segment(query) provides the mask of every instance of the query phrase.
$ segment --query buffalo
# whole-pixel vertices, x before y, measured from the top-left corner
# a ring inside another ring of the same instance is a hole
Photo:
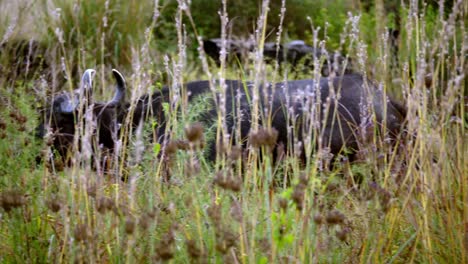
[[[48,51],[47,47],[44,43],[34,40],[16,39],[0,43],[0,72],[2,73],[2,77],[13,82],[17,80],[29,80],[36,76],[44,75],[48,80],[52,81],[48,59],[50,51]]]
[[[80,87],[72,93],[65,92],[55,97],[52,103],[42,115],[44,119],[36,129],[37,136],[42,137],[47,137],[49,142],[63,159],[67,159],[73,146],[75,137],[79,131],[77,131],[78,125],[84,123],[77,118],[91,114],[96,123],[97,139],[98,144],[104,148],[112,150],[116,139],[116,134],[118,121],[123,119],[119,116],[122,112],[125,93],[125,83],[124,78],[118,71],[113,70],[116,82],[116,92],[114,98],[107,102],[92,102],[92,81],[95,74],[95,70],[89,69],[84,72],[82,77]]]
[[[307,44],[301,40],[293,40],[283,45],[272,42],[264,42],[263,53],[266,62],[278,62],[282,69],[285,64],[290,64],[292,70],[296,72],[310,73],[314,68],[314,60],[318,60],[320,64],[320,74],[323,76],[330,76],[333,72],[337,75],[350,74],[353,72],[351,60],[336,52],[330,52],[324,49],[315,48]],[[236,58],[241,61],[246,59],[248,53],[255,50],[256,44],[254,41],[244,40],[226,39],[226,51],[229,59]],[[213,39],[207,39],[203,41],[203,46],[205,53],[215,61],[217,65],[221,65],[219,59],[223,40],[218,37]]]
[[[389,139],[394,139],[399,135],[406,115],[405,108],[376,87],[371,81],[359,74],[349,74],[336,77],[322,78],[318,80],[311,79],[259,84],[252,82],[237,80],[225,80],[223,85],[218,81],[199,81],[187,82],[184,86],[189,103],[202,96],[210,101],[204,101],[208,108],[199,121],[209,122],[217,117],[217,110],[215,106],[219,100],[219,93],[213,98],[213,91],[221,91],[225,96],[225,123],[233,143],[248,148],[251,137],[257,131],[252,131],[252,101],[258,98],[259,112],[258,125],[276,133],[273,147],[284,146],[289,152],[302,141],[302,152],[304,152],[304,142],[311,142],[315,148],[327,149],[333,155],[343,154],[352,156],[360,147],[364,133],[377,134]],[[53,144],[61,155],[66,155],[73,145],[80,120],[78,116],[91,115],[95,121],[94,135],[99,147],[113,150],[126,121],[135,127],[150,117],[156,120],[155,139],[160,141],[164,148],[170,140],[167,136],[167,103],[171,104],[170,87],[164,87],[151,94],[144,95],[135,102],[132,109],[125,99],[126,84],[123,75],[116,70],[112,70],[116,83],[115,96],[108,102],[92,102],[92,84],[93,70],[87,70],[83,76],[80,88],[72,94],[64,93],[54,99],[44,122],[52,133]],[[213,146],[215,142],[208,142],[209,150],[208,158],[212,160],[216,158],[216,151],[223,148]],[[46,126],[42,125],[39,129],[43,136]],[[234,138],[237,133],[241,138]]]

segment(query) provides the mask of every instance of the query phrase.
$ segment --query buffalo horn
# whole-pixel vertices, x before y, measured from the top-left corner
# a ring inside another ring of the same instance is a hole
[[[123,76],[120,72],[115,69],[112,70],[115,79],[116,81],[116,91],[114,97],[111,101],[108,102],[108,105],[112,105],[115,106],[119,105],[124,101],[126,85],[125,84],[125,80]]]
[[[68,93],[64,95],[64,99],[60,104],[60,112],[63,113],[71,113],[75,111],[75,110],[78,106],[80,102],[81,101],[79,101],[82,96],[87,94],[91,90],[92,86],[92,81],[95,73],[95,69],[87,69],[84,73],[81,79],[81,81],[80,88],[75,91],[75,95],[71,97]]]

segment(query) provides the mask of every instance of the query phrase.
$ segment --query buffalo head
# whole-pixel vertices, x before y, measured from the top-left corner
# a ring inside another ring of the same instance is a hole
[[[93,78],[95,74],[95,70],[91,69],[87,69],[82,76],[79,88],[71,92],[65,92],[55,97],[48,108],[44,111],[42,121],[36,130],[39,137],[46,137],[48,141],[61,156],[62,158],[66,159],[69,153],[74,147],[75,143],[75,139],[83,135],[85,126],[91,126],[92,138],[98,137],[97,143],[92,146],[104,147],[110,149],[114,148],[114,141],[116,138],[119,111],[124,102],[125,92],[125,80],[120,72],[114,69],[112,72],[116,81],[116,91],[114,97],[110,101],[104,102],[94,102],[92,92]]]

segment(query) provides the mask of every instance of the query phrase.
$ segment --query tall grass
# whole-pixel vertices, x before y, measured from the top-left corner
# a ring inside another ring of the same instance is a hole
[[[266,65],[262,57],[263,44],[272,27],[279,32],[276,41],[281,43],[288,11],[272,10],[274,4],[264,0],[252,36],[258,45],[245,64],[230,66],[223,54],[220,68],[211,66],[201,47],[192,55],[190,45],[201,45],[202,32],[197,26],[199,14],[195,15],[186,1],[178,1],[174,19],[176,42],[172,53],[165,54],[156,49],[160,27],[168,26],[161,19],[167,3],[160,1],[45,1],[25,2],[42,10],[34,15],[35,25],[48,30],[33,37],[46,45],[45,59],[53,76],[66,76],[64,85],[48,80],[41,70],[26,78],[0,75],[0,261],[6,263],[31,262],[187,262],[268,263],[272,262],[333,263],[466,263],[468,259],[468,197],[466,79],[466,2],[456,1],[452,10],[434,10],[415,1],[400,7],[401,31],[398,41],[398,64],[392,64],[393,53],[382,12],[338,14],[345,20],[340,39],[327,39],[329,29],[321,27],[313,16],[309,21],[311,36],[306,41],[317,47],[338,47],[347,52],[358,70],[374,81],[383,93],[399,98],[408,109],[406,132],[400,136],[395,148],[379,137],[366,137],[359,154],[359,161],[351,163],[343,156],[335,166],[328,166],[333,160],[327,148],[314,149],[321,134],[314,122],[314,104],[328,102],[308,102],[309,112],[303,115],[308,123],[303,132],[311,137],[301,142],[291,140],[281,161],[275,161],[269,141],[274,136],[267,123],[253,126],[248,153],[243,153],[239,143],[240,126],[232,136],[224,123],[226,98],[221,96],[215,102],[219,114],[212,125],[197,123],[212,101],[203,97],[189,104],[182,84],[195,79],[210,79],[212,96],[224,94],[223,80],[230,78],[253,81],[257,85],[291,78],[288,71]],[[164,106],[168,118],[166,134],[171,136],[171,144],[164,146],[151,139],[159,122],[151,119],[137,127],[132,126],[131,114],[122,125],[123,133],[116,136],[117,147],[115,153],[107,153],[95,145],[92,128],[96,121],[84,108],[81,114],[71,166],[54,157],[50,142],[34,137],[34,130],[44,116],[38,109],[60,89],[71,90],[78,84],[77,76],[87,68],[95,68],[99,71],[93,93],[96,100],[108,100],[113,92],[110,68],[120,68],[127,76],[129,111],[135,111],[137,98],[167,85],[171,88],[170,103]],[[0,27],[2,42],[11,43],[22,34],[28,37],[28,23],[10,19]],[[270,97],[257,91],[251,96],[254,119],[269,120],[271,109],[259,107],[258,100]],[[222,1],[220,19],[222,38],[228,39],[231,18],[227,1]],[[217,163],[212,164],[204,159],[202,141],[219,142]],[[15,54],[2,52],[0,69],[9,69]],[[281,15],[278,25],[269,21],[269,12]],[[306,164],[300,164],[300,143],[306,151]],[[315,67],[314,75],[302,78],[320,78],[320,67]],[[288,124],[294,125],[294,113],[289,113]],[[363,133],[374,133],[362,127]],[[315,66],[323,62],[316,58]]]

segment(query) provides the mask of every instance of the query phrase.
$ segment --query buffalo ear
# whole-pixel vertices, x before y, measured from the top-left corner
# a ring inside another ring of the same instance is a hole
[[[118,70],[114,69],[112,71],[114,78],[116,82],[116,91],[114,97],[111,101],[108,102],[108,105],[115,106],[122,105],[125,101],[125,96],[126,84],[125,79],[121,73]]]

